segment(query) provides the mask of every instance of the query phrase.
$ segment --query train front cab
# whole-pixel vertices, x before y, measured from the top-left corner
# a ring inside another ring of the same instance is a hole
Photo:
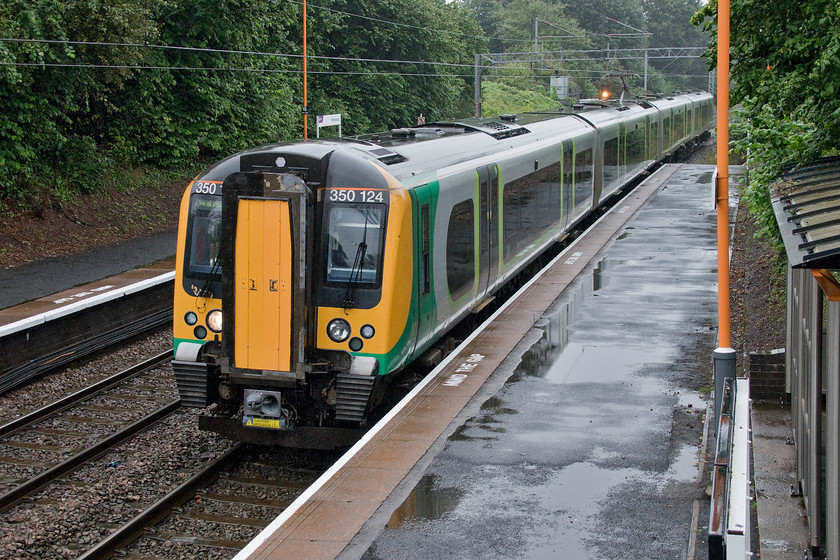
[[[182,263],[176,290],[176,354],[173,364],[183,402],[194,407],[212,406],[199,419],[199,426],[242,441],[305,447],[329,447],[353,442],[375,398],[380,379],[410,359],[414,331],[409,317],[415,303],[405,288],[413,283],[412,210],[408,192],[376,164],[336,150],[320,181],[304,181],[281,168],[227,175],[221,197],[198,194],[193,187],[182,203],[182,217],[178,262]],[[206,320],[197,310],[217,309],[225,315],[220,330],[201,340],[180,317],[187,309],[197,315],[195,324]],[[194,251],[205,244],[221,247],[217,258],[203,261],[207,287],[183,280],[184,270],[199,257]],[[273,152],[271,161],[283,159]]]

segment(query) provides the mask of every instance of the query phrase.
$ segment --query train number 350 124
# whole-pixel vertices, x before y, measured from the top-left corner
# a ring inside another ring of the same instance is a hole
[[[334,189],[329,191],[329,200],[332,202],[349,202],[372,203],[384,203],[384,197],[383,191],[369,190],[346,190]]]

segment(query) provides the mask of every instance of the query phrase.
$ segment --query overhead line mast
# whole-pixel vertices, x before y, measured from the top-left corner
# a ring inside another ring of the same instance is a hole
[[[729,93],[730,67],[730,0],[718,0],[718,41],[717,64],[718,75],[717,106],[717,157],[716,190],[718,270],[718,346],[713,352],[713,361],[715,392],[714,411],[714,427],[716,437],[723,398],[725,379],[736,377],[736,353],[731,344],[730,311],[730,297],[729,220]]]
[[[303,136],[304,140],[308,140],[308,110],[307,87],[307,7],[306,0],[303,0],[303,82]]]

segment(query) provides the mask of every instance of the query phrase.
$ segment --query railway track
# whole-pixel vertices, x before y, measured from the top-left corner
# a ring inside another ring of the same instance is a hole
[[[0,512],[4,512],[36,492],[137,434],[180,408],[179,399],[173,397],[171,375],[161,374],[160,368],[170,357],[169,353],[163,353],[8,423],[0,427],[0,464],[4,467],[0,498]]]
[[[109,558],[115,555],[131,558],[229,558],[260,531],[332,464],[338,454],[291,454],[278,450],[249,449],[197,431],[194,413],[179,406],[169,361],[172,352],[166,351],[0,426],[0,558]],[[43,379],[26,388],[36,392]]]
[[[302,493],[337,458],[331,454],[296,453],[292,455],[276,450],[261,450],[237,444],[143,512],[81,556],[79,560],[105,559],[114,556],[138,560],[151,557],[158,559],[213,558],[229,558],[242,548]]]

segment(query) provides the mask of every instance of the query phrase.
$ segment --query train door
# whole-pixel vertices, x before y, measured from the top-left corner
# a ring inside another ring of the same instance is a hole
[[[499,181],[499,171],[496,164],[481,167],[476,170],[478,187],[479,211],[478,227],[479,279],[478,289],[480,295],[485,294],[490,286],[494,283],[498,275],[499,255],[499,229],[498,225],[499,205],[498,201]]]
[[[561,224],[564,231],[570,223],[575,203],[574,199],[575,187],[574,180],[575,176],[574,163],[574,140],[566,140],[562,142],[562,176],[561,199]]]
[[[307,187],[300,178],[287,174],[255,173],[234,173],[226,179],[223,189],[222,227],[225,237],[233,242],[223,245],[221,254],[223,286],[222,305],[225,313],[233,321],[225,321],[222,327],[222,356],[228,358],[232,371],[274,372],[278,383],[295,378],[299,363],[303,363],[306,327],[305,315],[306,303],[306,233]]]
[[[645,127],[646,141],[646,159],[649,161],[656,160],[658,155],[657,152],[657,143],[655,134],[656,130],[654,116],[649,114],[645,117],[646,121]]]
[[[617,188],[624,184],[627,170],[627,123],[624,122],[619,123],[618,138],[618,150],[616,163],[618,180],[616,187]]]
[[[433,331],[436,323],[436,309],[433,295],[432,276],[432,254],[431,249],[433,225],[432,203],[430,189],[426,184],[411,191],[414,201],[414,211],[415,235],[414,254],[416,255],[417,281],[415,286],[417,306],[417,319],[416,348],[423,345]]]

